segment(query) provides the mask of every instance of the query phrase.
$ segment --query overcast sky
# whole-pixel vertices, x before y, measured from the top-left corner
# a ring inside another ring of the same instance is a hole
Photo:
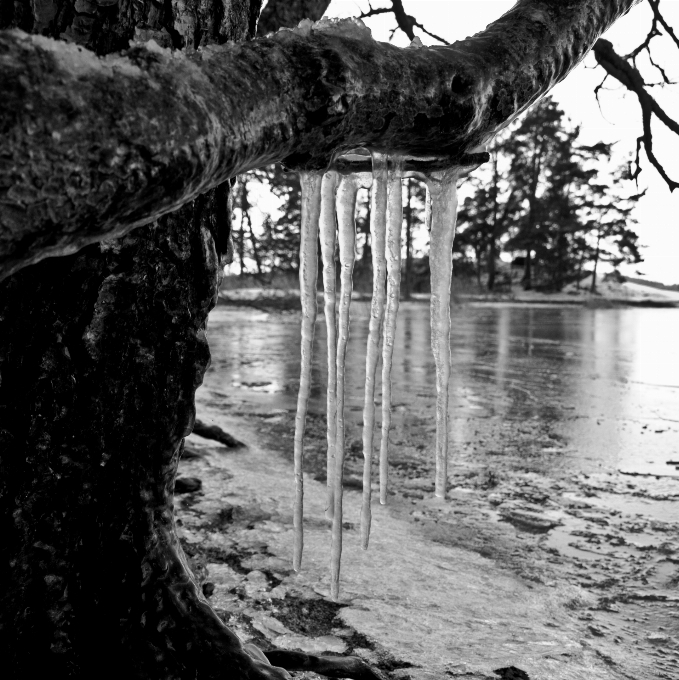
[[[601,93],[601,112],[592,91],[604,76],[603,69],[595,68],[594,56],[590,55],[552,92],[554,97],[574,123],[582,125],[582,141],[589,144],[598,141],[615,142],[619,160],[623,161],[635,148],[635,141],[641,130],[639,108],[634,95],[625,91],[609,79],[606,85],[617,89]],[[648,247],[643,251],[645,263],[622,270],[632,276],[635,270],[643,271],[649,279],[670,283],[679,283],[679,189],[672,195],[663,181],[644,157],[642,165],[644,169],[639,178],[640,186],[649,188],[636,211],[640,241]],[[477,33],[513,6],[513,0],[404,0],[404,8],[429,30],[451,42]],[[645,38],[650,24],[651,11],[643,2],[615,24],[606,35],[620,54],[628,52]],[[679,182],[679,161],[675,160],[679,154],[679,138],[667,132],[659,125],[654,125],[654,148],[657,156],[663,160],[670,176]],[[663,65],[672,80],[679,81],[679,51],[665,37],[653,40],[655,61]],[[332,0],[325,16],[338,17],[356,16],[368,9],[368,2],[361,0]],[[679,85],[653,89],[653,93],[671,116],[679,118]],[[370,17],[366,22],[377,40],[388,41],[390,30],[396,25],[392,14]],[[679,34],[679,0],[661,0],[661,7],[665,16]],[[405,47],[409,41],[401,31],[396,31],[392,43]],[[427,45],[441,44],[422,34],[421,40]],[[384,0],[375,0],[372,7],[384,7],[391,4]]]

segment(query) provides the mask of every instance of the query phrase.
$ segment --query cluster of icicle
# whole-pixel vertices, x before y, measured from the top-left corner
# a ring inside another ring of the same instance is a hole
[[[300,259],[300,281],[302,312],[301,347],[301,373],[294,442],[294,468],[296,487],[294,510],[294,570],[300,570],[303,547],[303,454],[305,421],[311,384],[311,365],[317,306],[318,244],[320,239],[323,276],[328,365],[327,402],[327,518],[332,520],[331,569],[331,596],[338,598],[342,535],[342,515],[345,427],[344,416],[345,372],[355,250],[355,212],[358,189],[371,186],[370,232],[373,272],[373,287],[366,364],[365,397],[363,413],[363,493],[361,515],[361,542],[364,549],[368,547],[371,522],[372,463],[375,420],[375,385],[380,349],[382,358],[382,408],[379,471],[380,503],[386,503],[388,484],[388,437],[391,420],[391,369],[400,292],[403,158],[372,152],[372,183],[369,173],[343,175],[333,170],[323,173],[301,173],[302,205]],[[448,446],[448,400],[450,377],[450,288],[452,272],[452,250],[457,205],[456,190],[457,170],[415,176],[427,183],[427,221],[430,233],[431,305],[431,339],[436,368],[437,405],[436,472],[435,496],[446,498]],[[339,301],[336,294],[335,250],[338,244],[341,271]]]

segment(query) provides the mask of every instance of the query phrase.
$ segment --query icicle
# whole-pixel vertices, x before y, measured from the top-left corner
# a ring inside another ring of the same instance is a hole
[[[401,268],[401,234],[403,217],[401,180],[402,176],[402,158],[393,159],[393,164],[388,170],[387,200],[386,254],[387,258],[387,294],[382,359],[382,434],[380,452],[380,503],[385,504],[387,497],[388,469],[388,441],[391,418],[391,371],[397,312],[399,307]]]
[[[448,417],[451,351],[450,346],[450,318],[451,284],[453,261],[452,250],[455,231],[457,208],[457,182],[459,170],[455,169],[444,172],[437,172],[427,176],[427,217],[431,227],[430,246],[431,298],[430,306],[431,326],[431,341],[436,367],[437,404],[436,409],[436,463],[435,496],[444,500],[447,489],[448,439]]]
[[[326,518],[332,519],[334,512],[334,482],[336,426],[336,387],[337,383],[336,360],[336,274],[335,261],[336,233],[335,196],[339,176],[337,172],[331,171],[324,175],[322,183],[320,217],[319,223],[322,261],[323,265],[324,309],[327,334],[327,365],[328,369],[327,392],[327,495]]]
[[[317,309],[316,289],[317,283],[317,262],[318,230],[321,196],[322,175],[318,173],[302,173],[300,175],[301,191],[301,223],[299,275],[300,279],[300,295],[302,310],[300,383],[295,424],[294,449],[294,469],[296,493],[293,511],[294,542],[293,551],[293,567],[295,571],[300,571],[303,546],[303,450],[305,423],[310,391],[313,342]]]
[[[334,476],[334,511],[332,529],[331,560],[331,597],[336,600],[339,593],[339,578],[342,547],[342,510],[345,424],[344,419],[344,396],[346,351],[349,332],[349,317],[352,288],[352,276],[355,257],[355,203],[361,179],[358,175],[342,176],[336,194],[339,241],[339,252],[341,271],[341,286],[339,310],[339,328],[337,348],[337,381],[335,458],[336,462]]]
[[[371,196],[371,220],[370,225],[373,277],[373,287],[367,348],[365,394],[363,413],[363,454],[364,458],[363,481],[363,493],[361,513],[361,542],[364,549],[368,548],[371,523],[371,470],[373,450],[375,411],[375,380],[379,354],[385,303],[386,258],[385,249],[387,197],[387,155],[375,152],[372,156],[373,162],[373,186]]]

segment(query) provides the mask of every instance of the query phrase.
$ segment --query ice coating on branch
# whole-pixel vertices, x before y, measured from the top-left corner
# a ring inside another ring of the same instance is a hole
[[[312,29],[315,23],[310,19],[306,18],[299,22],[297,27],[290,29],[294,32],[306,36],[310,35]]]
[[[370,30],[361,19],[357,18],[340,19],[324,17],[313,25],[313,31],[358,39],[372,39],[372,34]]]
[[[373,451],[375,412],[375,381],[379,357],[385,304],[386,258],[385,248],[387,197],[387,155],[375,151],[372,155],[373,171],[373,182],[371,196],[370,231],[373,274],[373,285],[366,358],[366,374],[363,416],[363,454],[364,458],[363,479],[363,493],[361,513],[361,544],[364,549],[368,548],[371,522],[371,513],[372,479],[371,470]]]
[[[386,248],[387,274],[387,295],[383,339],[382,364],[382,431],[380,451],[380,503],[385,505],[387,497],[388,473],[388,447],[391,418],[391,374],[396,322],[399,304],[401,271],[401,233],[403,218],[402,195],[402,158],[392,158],[389,163],[387,189]]]
[[[316,32],[344,37],[359,39],[372,39],[372,35],[371,31],[360,18],[350,18],[344,19],[324,17],[315,22],[307,18],[301,20],[297,26],[292,28],[282,27],[274,34],[269,34],[267,37],[274,35],[281,37],[287,33],[291,33],[307,37]]]
[[[449,171],[432,173],[426,177],[427,185],[427,219],[430,226],[430,261],[431,283],[430,313],[431,323],[431,342],[436,368],[437,401],[436,406],[436,460],[435,497],[445,499],[447,489],[448,438],[448,417],[451,362],[450,334],[451,322],[450,314],[451,286],[453,263],[452,249],[455,232],[457,209],[457,182],[459,170],[454,169]]]
[[[339,176],[337,172],[331,171],[323,175],[319,226],[322,262],[323,266],[324,308],[327,338],[327,367],[328,371],[327,386],[327,489],[328,493],[326,511],[326,518],[332,519],[334,512],[334,482],[336,423],[336,388],[337,384],[336,361],[336,279],[335,256],[337,226],[335,208],[335,197]]]
[[[352,288],[352,278],[355,256],[355,208],[357,193],[362,181],[358,175],[350,175],[341,177],[337,190],[336,198],[341,274],[337,352],[336,432],[335,455],[336,462],[334,476],[334,511],[332,529],[331,560],[331,597],[336,600],[339,593],[339,580],[342,545],[342,518],[344,451],[345,424],[344,419],[344,399],[346,356],[346,351],[349,333],[349,318]]]
[[[317,270],[318,228],[321,198],[322,174],[302,172],[300,176],[301,192],[301,222],[299,275],[300,279],[300,296],[302,309],[300,382],[295,423],[294,453],[295,498],[293,510],[294,543],[293,548],[293,567],[296,572],[300,570],[303,547],[303,454],[305,425],[311,382],[311,368],[314,334],[317,311],[316,289],[317,281]]]

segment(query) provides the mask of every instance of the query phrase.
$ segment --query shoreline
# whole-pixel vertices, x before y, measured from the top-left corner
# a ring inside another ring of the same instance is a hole
[[[571,295],[567,293],[533,293],[516,295],[502,294],[493,295],[456,293],[453,288],[452,297],[453,306],[462,304],[559,306],[570,306],[600,309],[634,307],[661,308],[679,308],[679,301],[658,296],[644,298],[604,296],[595,294]],[[217,306],[250,307],[266,311],[294,311],[300,309],[299,291],[295,289],[284,289],[251,288],[247,289],[220,290]],[[413,294],[410,299],[401,298],[401,302],[408,302],[425,304],[429,302],[430,294]],[[371,294],[353,291],[351,300],[367,302],[371,300]],[[318,300],[322,302],[322,292],[318,292]]]
[[[345,493],[347,512],[340,604],[328,598],[329,527],[323,513],[325,491],[322,470],[324,428],[319,417],[312,418],[307,436],[305,555],[301,574],[291,572],[292,470],[289,453],[295,414],[287,410],[259,408],[247,413],[224,404],[224,398],[207,385],[196,394],[200,417],[229,431],[250,446],[241,452],[228,451],[193,435],[188,440],[202,455],[180,463],[180,474],[201,478],[204,490],[177,498],[181,541],[205,590],[211,591],[210,602],[244,641],[316,653],[352,653],[367,660],[395,679],[438,680],[443,675],[489,680],[494,669],[511,666],[524,670],[532,680],[592,680],[674,678],[679,668],[676,632],[677,587],[664,572],[653,575],[653,564],[671,565],[679,551],[676,538],[679,523],[662,521],[664,504],[679,499],[679,485],[675,479],[631,479],[620,474],[576,475],[561,478],[489,467],[476,455],[458,454],[451,462],[451,495],[445,504],[431,500],[430,461],[403,462],[395,450],[391,502],[386,508],[374,504],[374,530],[368,554],[358,548],[357,505],[360,494],[350,489]],[[637,514],[647,506],[656,506],[656,517]]]

